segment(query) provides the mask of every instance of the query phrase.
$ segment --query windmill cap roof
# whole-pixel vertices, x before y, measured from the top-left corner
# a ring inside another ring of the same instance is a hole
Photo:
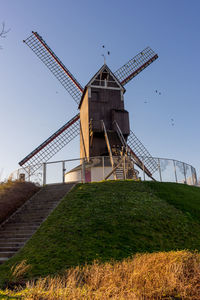
[[[83,100],[88,87],[89,87],[91,83],[95,78],[96,77],[97,77],[99,73],[105,69],[107,69],[107,70],[114,78],[122,89],[125,94],[125,92],[126,90],[117,78],[106,64],[104,64],[97,72],[90,80],[86,85],[83,92],[79,105],[78,109],[79,108],[80,109]]]

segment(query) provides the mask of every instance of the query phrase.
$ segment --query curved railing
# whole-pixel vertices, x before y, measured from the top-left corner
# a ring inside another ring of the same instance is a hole
[[[99,181],[104,180],[111,170],[110,159],[109,157],[94,157],[87,161],[84,159],[74,159],[58,161],[53,161],[38,165],[37,171],[32,175],[32,171],[33,166],[29,166],[24,169],[19,169],[11,174],[12,179],[19,179],[23,180],[36,182],[41,185],[44,184],[72,181],[84,182],[93,181]],[[155,161],[157,165],[157,169],[152,175],[153,179],[157,181],[164,182],[169,182],[184,183],[190,185],[197,185],[197,176],[196,171],[194,167],[188,164],[174,159],[160,158],[150,158]],[[135,163],[134,167],[139,173],[138,174],[139,179],[144,180],[152,180],[145,172],[145,168],[139,168]],[[139,157],[140,161],[142,162],[147,160],[147,157]],[[115,179],[112,175],[107,179]]]
[[[197,176],[196,171],[194,167],[188,164],[174,159],[160,158],[153,158],[156,162],[158,166],[157,170],[153,173],[153,177],[156,181],[165,182],[170,182],[183,183],[191,185],[197,185]],[[146,175],[142,172],[140,170],[140,175],[143,179],[144,180],[149,180]]]

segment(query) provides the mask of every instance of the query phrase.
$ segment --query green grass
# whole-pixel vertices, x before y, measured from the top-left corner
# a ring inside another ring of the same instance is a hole
[[[31,278],[58,273],[70,267],[87,263],[92,263],[95,259],[103,262],[113,260],[121,260],[138,252],[148,252],[178,250],[184,249],[195,250],[200,250],[200,224],[198,218],[200,211],[200,189],[178,184],[138,182],[128,181],[109,181],[107,182],[78,185],[65,197],[56,209],[21,251],[7,262],[0,267],[0,281],[2,282],[8,278],[10,267],[14,264],[26,259],[28,264],[33,265],[26,277]]]
[[[190,216],[196,220],[196,221],[200,222],[200,188],[198,187],[192,187],[188,185],[182,184],[171,183],[149,182],[145,182],[145,184],[151,188],[158,197],[165,200],[170,204],[171,204],[189,216]]]

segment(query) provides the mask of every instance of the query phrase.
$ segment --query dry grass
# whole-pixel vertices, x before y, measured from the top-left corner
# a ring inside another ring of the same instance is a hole
[[[169,299],[179,299],[196,300],[200,299],[200,254],[196,252],[182,251],[172,252],[164,252],[149,254],[139,254],[131,259],[127,259],[121,262],[100,264],[96,263],[80,268],[71,269],[61,276],[52,278],[50,277],[38,280],[34,283],[27,283],[26,289],[17,292],[23,299],[57,300],[66,299],[70,300],[81,299],[110,299],[125,300]]]
[[[28,199],[36,192],[40,189],[34,184],[30,182],[9,181],[5,183],[0,183],[0,223],[1,223],[6,219]]]
[[[18,264],[11,267],[11,273],[10,271],[11,279],[12,280],[18,281],[22,279],[23,277],[31,267],[31,265],[28,265],[26,260],[24,260]]]

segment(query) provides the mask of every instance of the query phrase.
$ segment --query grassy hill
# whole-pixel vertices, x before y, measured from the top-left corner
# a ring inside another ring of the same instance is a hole
[[[137,253],[165,251],[186,249],[193,250],[200,250],[200,188],[178,184],[150,182],[116,181],[108,181],[99,183],[79,184],[62,200],[60,204],[20,252],[0,267],[0,283],[8,279],[11,266],[26,259],[31,268],[27,274],[28,278],[60,273],[70,267],[91,263],[95,260],[102,262],[114,260],[120,261]]]

